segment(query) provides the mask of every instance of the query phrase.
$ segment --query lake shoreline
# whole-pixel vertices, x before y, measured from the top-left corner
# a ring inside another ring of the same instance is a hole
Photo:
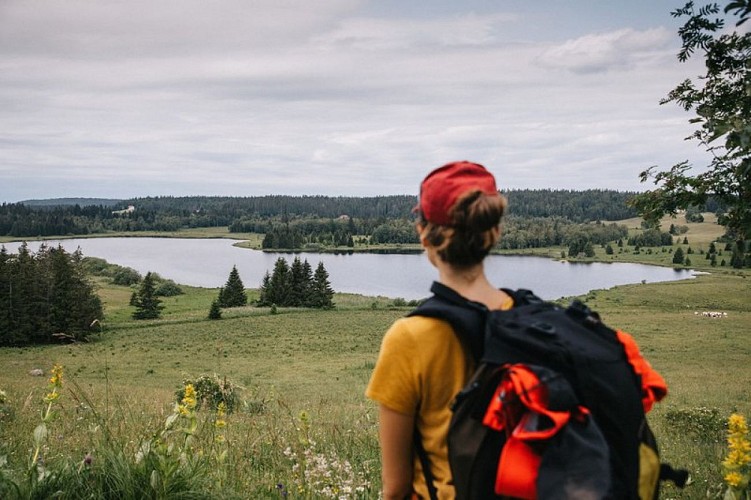
[[[242,249],[255,250],[270,254],[301,254],[344,255],[363,254],[386,255],[407,255],[420,254],[424,251],[416,244],[407,246],[401,245],[386,245],[378,247],[371,246],[355,248],[343,247],[329,247],[301,249],[263,249],[260,245],[263,235],[259,233],[231,233],[218,231],[214,228],[196,228],[174,232],[161,232],[153,231],[100,233],[84,235],[47,236],[32,238],[0,237],[0,247],[6,243],[37,242],[77,239],[130,238],[212,239],[235,240],[232,246]],[[562,262],[579,263],[628,263],[650,265],[677,269],[708,270],[700,265],[694,265],[689,268],[676,266],[669,263],[659,262],[632,257],[627,254],[621,254],[616,257],[597,253],[594,257],[562,257],[561,253],[566,251],[565,247],[540,247],[534,248],[507,250],[492,250],[491,255],[526,256],[544,258]]]

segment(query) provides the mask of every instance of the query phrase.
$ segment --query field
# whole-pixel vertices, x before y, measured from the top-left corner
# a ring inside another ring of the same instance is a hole
[[[132,290],[100,281],[98,290],[106,305],[106,317],[97,341],[67,345],[0,349],[0,387],[7,395],[7,402],[0,405],[0,469],[21,478],[38,443],[33,432],[39,422],[49,378],[29,375],[37,367],[48,372],[55,363],[63,366],[65,383],[56,402],[57,417],[46,424],[50,431],[38,450],[50,470],[74,470],[86,467],[124,482],[124,477],[154,493],[153,498],[176,498],[179,482],[219,498],[328,498],[377,498],[380,482],[376,410],[363,395],[383,334],[392,321],[409,311],[388,299],[336,294],[333,311],[244,307],[224,310],[221,320],[205,319],[218,290],[184,287],[186,294],[164,299],[164,318],[152,321],[133,321],[128,301]],[[734,410],[751,417],[751,343],[747,337],[751,320],[751,275],[726,268],[716,268],[709,274],[681,282],[639,284],[589,292],[583,299],[610,323],[632,333],[655,368],[663,374],[670,387],[669,397],[650,414],[665,461],[690,470],[694,481],[683,492],[667,487],[662,498],[721,498],[724,422]],[[238,409],[224,418],[227,426],[218,431],[216,414],[205,409],[177,422],[196,422],[189,445],[181,433],[166,435],[163,430],[185,380],[215,374],[242,387]],[[145,441],[157,451],[159,474],[139,479],[143,463],[137,460]],[[708,246],[708,242],[692,227],[687,235],[691,244]],[[196,484],[178,474],[182,465],[195,473]],[[696,312],[723,311],[727,316],[712,319]],[[74,479],[62,480],[59,489],[73,488]],[[204,464],[204,469],[190,469],[186,464]]]

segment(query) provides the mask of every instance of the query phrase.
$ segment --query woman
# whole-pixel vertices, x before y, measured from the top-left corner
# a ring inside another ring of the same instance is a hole
[[[413,446],[416,434],[427,455],[438,499],[451,499],[455,497],[448,460],[446,438],[451,417],[450,403],[465,384],[473,368],[471,359],[447,322],[432,318],[413,316],[397,320],[384,337],[378,360],[365,395],[379,403],[379,437],[382,454],[383,499],[429,498],[425,477]],[[464,161],[447,164],[431,172],[421,184],[417,227],[422,245],[429,260],[438,271],[438,282],[467,299],[484,304],[489,309],[509,309],[513,304],[512,298],[491,284],[484,273],[483,261],[500,236],[500,223],[507,202],[498,192],[494,178],[483,166]]]

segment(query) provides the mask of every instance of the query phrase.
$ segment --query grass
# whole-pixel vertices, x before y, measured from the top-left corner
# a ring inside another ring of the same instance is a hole
[[[51,432],[42,451],[47,463],[79,466],[87,452],[94,455],[92,470],[113,480],[130,478],[148,490],[150,479],[138,479],[143,472],[134,459],[141,443],[157,435],[172,412],[175,392],[187,378],[216,373],[242,386],[242,409],[227,417],[225,461],[218,463],[217,446],[211,439],[212,413],[201,410],[195,448],[213,461],[207,475],[196,474],[196,484],[183,477],[184,487],[211,491],[214,497],[241,498],[279,498],[282,486],[293,497],[324,497],[325,486],[312,472],[322,463],[337,485],[368,484],[359,497],[374,498],[380,486],[375,406],[362,396],[386,328],[410,308],[394,306],[394,300],[337,293],[335,311],[280,308],[275,315],[268,308],[247,307],[223,310],[222,320],[205,319],[218,290],[183,286],[185,294],[164,299],[164,318],[152,321],[131,320],[130,289],[99,281],[98,290],[107,311],[100,339],[92,343],[0,349],[0,388],[7,393],[8,403],[0,407],[0,456],[7,455],[9,469],[17,476],[27,467],[47,379],[28,375],[32,368],[50,369],[55,362],[65,366],[66,379],[57,419],[48,424]],[[720,495],[724,421],[733,410],[751,416],[751,344],[747,341],[751,320],[751,275],[719,267],[710,274],[679,282],[639,284],[592,291],[582,298],[611,324],[633,333],[650,362],[665,376],[670,388],[670,396],[649,415],[665,459],[674,465],[689,468],[695,481],[683,491],[666,488],[664,498],[705,498]],[[711,241],[713,232],[700,225],[686,233],[692,245]],[[710,310],[727,312],[727,317],[715,319],[693,313]],[[61,473],[62,488],[79,488],[78,483]],[[308,481],[300,476],[300,467],[310,469]],[[346,460],[353,470],[334,469]],[[171,463],[165,451],[160,463]]]

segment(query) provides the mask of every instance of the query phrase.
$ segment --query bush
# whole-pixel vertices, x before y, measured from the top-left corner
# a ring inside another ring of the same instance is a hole
[[[182,400],[185,395],[185,386],[190,384],[195,388],[196,394],[196,411],[205,405],[214,412],[222,401],[225,405],[227,413],[231,413],[240,405],[240,395],[241,387],[224,377],[215,374],[211,376],[207,375],[202,375],[193,380],[186,379],[182,387],[175,392],[177,402]]]
[[[139,283],[143,277],[137,271],[131,268],[127,267],[122,267],[115,272],[112,278],[112,283],[116,285],[129,286]]]
[[[665,416],[666,421],[680,434],[693,436],[695,442],[711,444],[720,444],[724,442],[724,435],[726,427],[725,420],[718,408],[698,407],[697,408],[679,409],[674,409],[668,410]]]
[[[181,287],[171,280],[165,280],[158,285],[155,291],[155,295],[168,297],[180,295],[184,293]]]

